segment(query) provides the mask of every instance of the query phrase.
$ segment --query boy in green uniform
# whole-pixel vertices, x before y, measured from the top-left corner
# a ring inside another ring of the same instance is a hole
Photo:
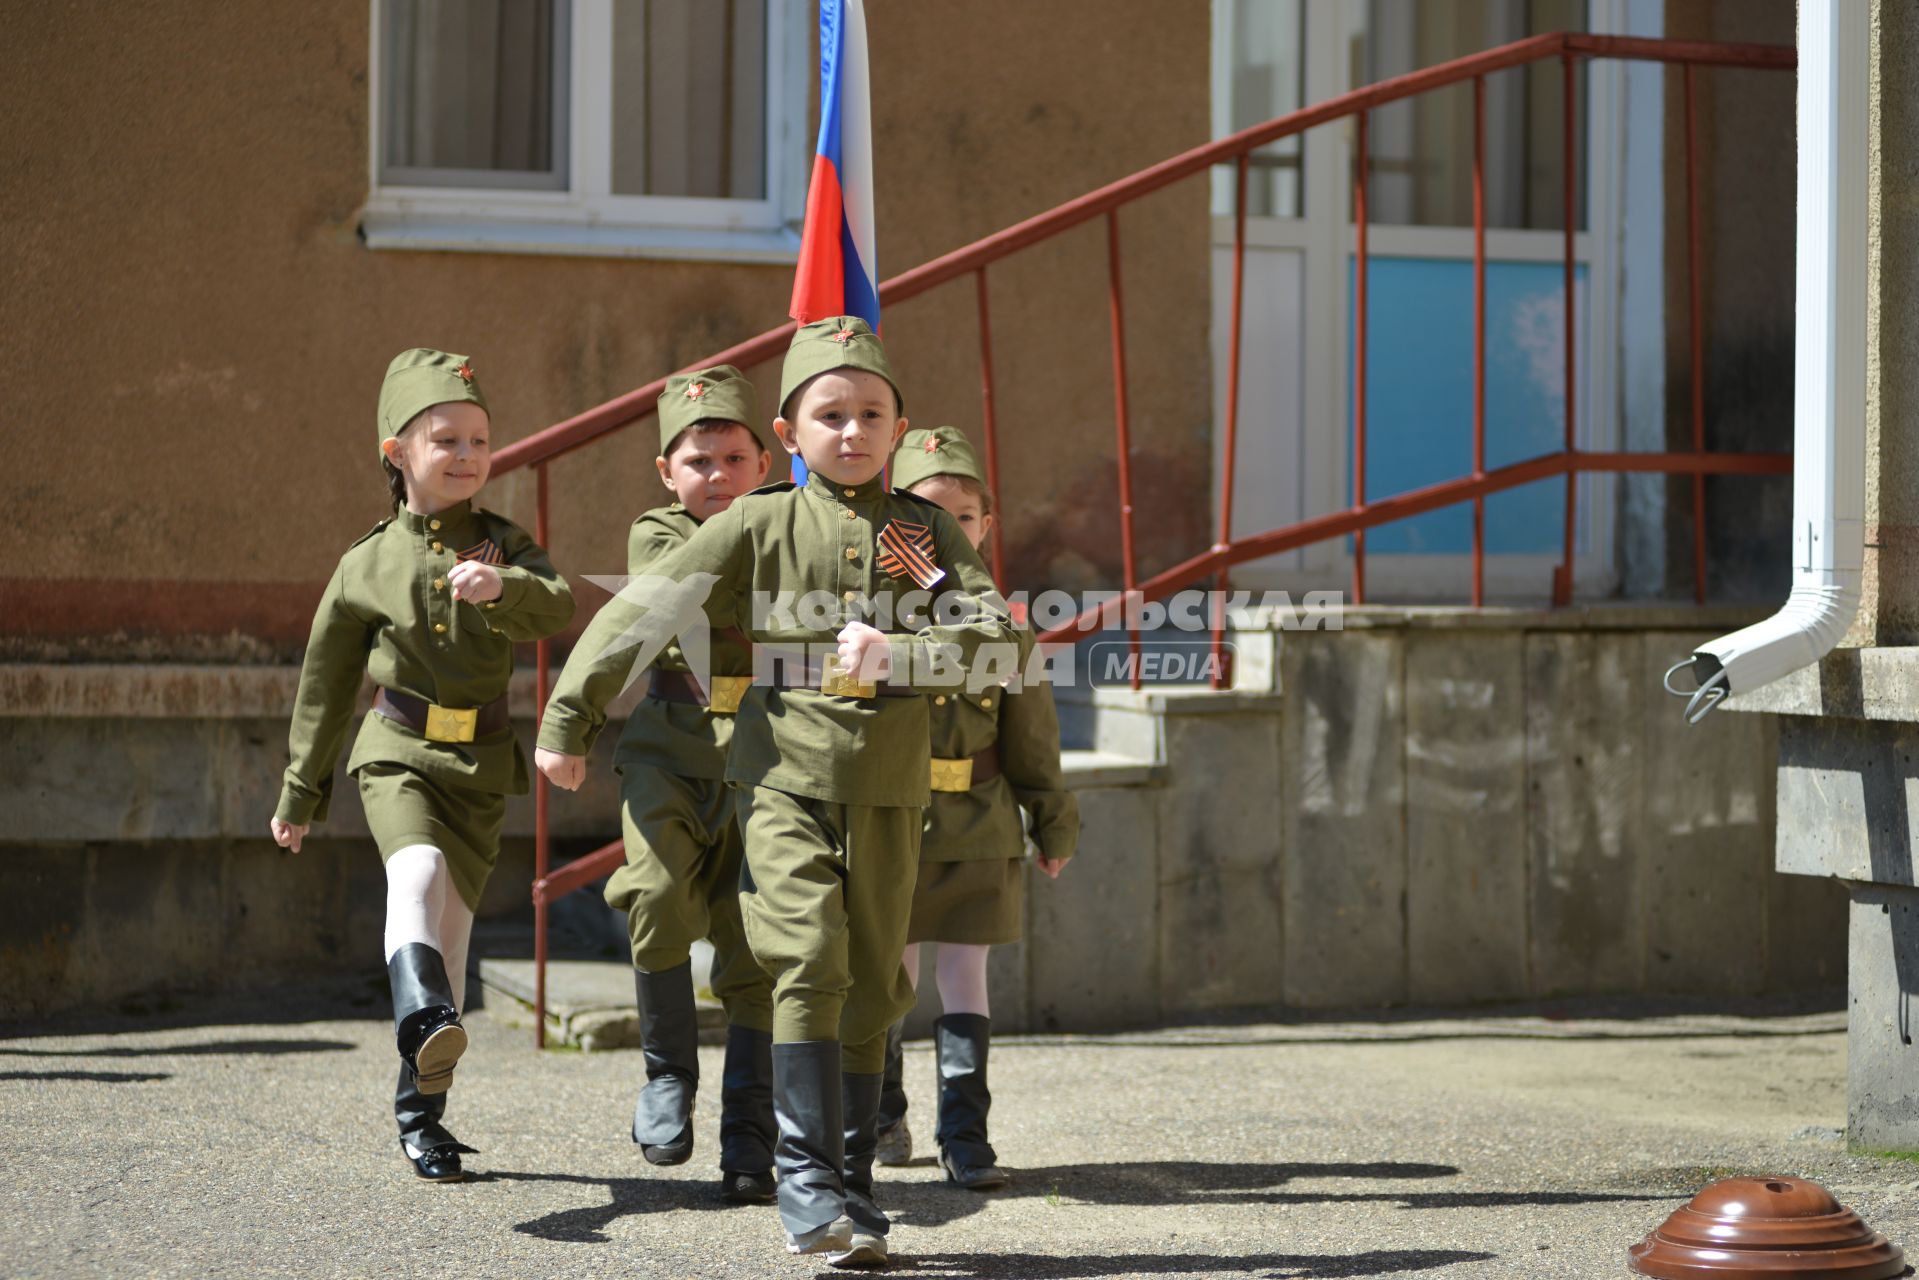
[[[751,649],[742,634],[731,628],[710,637],[710,659],[697,674],[676,642],[650,665],[648,695],[629,716],[613,762],[621,777],[622,821],[627,863],[609,879],[604,899],[628,917],[648,1080],[635,1105],[632,1134],[649,1163],[682,1164],[693,1150],[692,1110],[699,1079],[697,1016],[690,961],[691,943],[710,937],[714,950],[711,987],[726,1009],[729,1025],[723,1074],[720,1165],[723,1197],[735,1203],[770,1203],[773,1197],[772,984],[750,953],[742,927],[738,894],[742,853],[732,794],[723,779],[734,714],[751,675]],[[759,419],[753,383],[730,364],[670,377],[658,401],[661,451],[656,463],[661,479],[679,501],[640,515],[630,532],[628,574],[636,578],[765,479],[771,458],[749,425]],[[540,749],[535,762],[564,787],[578,786],[585,760]],[[597,678],[587,690],[601,708],[618,686]]]
[[[396,510],[342,556],[314,618],[292,717],[289,763],[271,829],[276,842],[297,854],[312,822],[326,817],[334,770],[366,675],[378,686],[372,710],[362,722],[348,762],[386,869],[388,888],[385,944],[401,1065],[395,1105],[403,1152],[421,1179],[460,1180],[462,1145],[441,1125],[454,1066],[467,1045],[459,1020],[473,912],[497,856],[506,795],[528,791],[529,772],[508,718],[507,693],[515,643],[554,634],[572,618],[573,598],[541,547],[513,523],[470,504],[490,472],[488,412],[468,358],[427,349],[403,352],[389,366],[378,401],[381,456]]]
[[[697,621],[745,627],[755,647],[756,676],[737,713],[726,778],[738,791],[746,863],[741,902],[748,942],[774,981],[773,1056],[780,1208],[790,1251],[827,1254],[835,1266],[883,1265],[889,1221],[873,1200],[871,1174],[887,1028],[912,1005],[911,985],[901,965],[930,766],[925,688],[959,683],[982,646],[1012,644],[1009,618],[986,570],[952,519],[937,506],[881,486],[885,458],[907,425],[896,380],[878,338],[857,318],[836,317],[800,327],[785,358],[777,432],[785,449],[804,458],[810,473],[805,485],[774,485],[734,502],[651,570],[680,590],[625,591],[601,609],[569,660],[545,712],[539,745],[565,755],[580,755],[604,719],[604,690]]]
[[[908,974],[917,977],[920,942],[933,943],[943,1014],[935,1024],[940,1162],[950,1181],[972,1190],[992,1190],[1006,1185],[986,1130],[991,1098],[987,1083],[990,1013],[987,996],[988,947],[1015,941],[1021,936],[1022,877],[1026,837],[1022,809],[1029,818],[1037,868],[1055,879],[1076,850],[1079,827],[1077,799],[1063,784],[1057,712],[1049,682],[1009,677],[993,687],[930,694],[933,799],[927,808],[905,960]],[[901,441],[893,462],[893,483],[937,503],[952,515],[976,550],[992,528],[991,496],[970,444],[957,428],[909,431]],[[886,1083],[882,1096],[878,1158],[884,1164],[905,1164],[910,1151],[897,1024],[888,1040]],[[1020,629],[1020,673],[1038,677],[1030,630]]]

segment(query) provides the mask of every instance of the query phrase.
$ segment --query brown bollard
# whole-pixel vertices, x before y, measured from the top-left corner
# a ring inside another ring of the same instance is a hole
[[[1905,1274],[1903,1251],[1874,1231],[1819,1184],[1797,1177],[1735,1177],[1708,1185],[1628,1253],[1632,1273],[1666,1280],[1761,1280],[1784,1276],[1813,1280],[1883,1280]]]

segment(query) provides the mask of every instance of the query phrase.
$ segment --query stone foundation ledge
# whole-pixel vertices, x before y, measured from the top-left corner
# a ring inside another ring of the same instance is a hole
[[[1833,650],[1819,663],[1801,669],[1756,690],[1729,696],[1722,705],[1725,710],[1865,720],[1910,722],[1919,719],[1919,647],[1841,648]]]

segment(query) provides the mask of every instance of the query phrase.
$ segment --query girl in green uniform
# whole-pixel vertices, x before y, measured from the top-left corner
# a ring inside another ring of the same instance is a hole
[[[361,723],[348,763],[387,874],[386,952],[401,1067],[394,1106],[403,1152],[419,1178],[459,1181],[463,1146],[441,1124],[455,1066],[468,1041],[459,1021],[473,913],[497,855],[506,795],[526,793],[530,777],[506,709],[514,643],[549,636],[565,626],[574,611],[569,589],[534,539],[508,520],[470,505],[490,472],[489,413],[467,357],[414,348],[390,363],[379,399],[380,450],[396,512],[348,549],[329,583],[313,622],[292,717],[289,763],[271,829],[277,843],[297,854],[312,822],[326,817],[336,761],[351,726],[362,681],[370,675],[377,688],[372,710]]]
[[[1040,871],[1055,879],[1075,851],[1079,828],[1076,797],[1063,787],[1057,714],[1049,683],[1034,680],[1004,687],[930,694],[932,798],[925,815],[904,965],[917,982],[920,943],[936,945],[936,976],[944,1014],[935,1024],[939,1093],[937,1136],[942,1167],[951,1181],[971,1190],[993,1190],[1006,1184],[987,1135],[989,1011],[987,992],[987,948],[1020,939],[1026,813]],[[990,495],[971,447],[957,428],[906,432],[893,460],[893,483],[948,510],[976,550],[992,527]],[[898,1023],[889,1035],[885,1088],[882,1094],[878,1160],[903,1165],[911,1156]],[[1032,633],[1019,631],[1021,670],[1031,669]]]

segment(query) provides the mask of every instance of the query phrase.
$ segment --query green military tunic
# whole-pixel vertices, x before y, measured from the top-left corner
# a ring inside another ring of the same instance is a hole
[[[929,712],[925,697],[852,697],[758,681],[743,696],[727,758],[726,780],[741,789],[750,887],[742,906],[753,952],[775,978],[775,1041],[844,1039],[847,1070],[879,1071],[885,1030],[914,1003],[912,989],[899,962],[917,867],[920,815],[929,797]],[[857,486],[838,486],[816,472],[802,486],[774,485],[743,496],[649,569],[684,587],[678,598],[625,591],[600,610],[563,670],[541,724],[540,745],[569,754],[584,755],[605,722],[604,710],[638,660],[652,656],[701,612],[714,628],[737,626],[752,640],[761,666],[775,649],[830,655],[846,622],[888,623],[892,681],[928,689],[960,682],[988,644],[1015,652],[1009,618],[987,571],[952,518],[934,504],[884,487],[877,478]],[[893,608],[918,585],[881,543],[892,522],[927,546],[940,572],[935,615],[909,630]]]
[[[353,545],[341,559],[314,618],[292,717],[290,755],[275,817],[297,826],[326,818],[335,764],[347,737],[363,678],[369,675],[380,687],[450,709],[480,708],[505,695],[512,670],[514,644],[551,635],[569,622],[574,607],[569,589],[537,542],[509,520],[466,503],[426,516],[402,508]],[[496,855],[504,795],[527,792],[529,776],[524,756],[510,727],[463,743],[433,741],[374,710],[361,723],[347,765],[361,785],[369,820],[384,858],[408,844],[442,842],[455,883],[468,906],[474,906]],[[499,569],[502,596],[485,604],[452,601],[446,575],[462,559],[481,559]]]
[[[615,766],[622,779],[622,826],[627,862],[609,878],[604,897],[608,905],[628,916],[632,961],[642,972],[662,972],[687,962],[692,942],[707,937],[715,947],[711,986],[733,1023],[766,1032],[772,1028],[771,983],[746,944],[739,903],[742,845],[731,791],[724,782],[726,754],[733,727],[732,714],[649,696],[631,712],[615,753]],[[701,523],[678,503],[645,513],[632,525],[627,572],[638,576],[689,538]],[[711,672],[723,678],[751,677],[751,652],[742,635],[730,630],[711,634]],[[687,672],[691,667],[677,640],[650,665],[653,672]]]
[[[1030,818],[1032,839],[1043,855],[1062,862],[1076,851],[1079,828],[1077,798],[1063,786],[1058,719],[1050,683],[1036,678],[983,689],[929,694],[932,756],[948,760],[966,759],[992,747],[997,754],[998,774],[961,791],[935,790],[924,814],[920,869],[908,940],[988,945],[1017,941],[1021,935],[1022,867],[1026,837],[1021,810]],[[1019,631],[1022,670],[1037,677],[1031,632]]]

